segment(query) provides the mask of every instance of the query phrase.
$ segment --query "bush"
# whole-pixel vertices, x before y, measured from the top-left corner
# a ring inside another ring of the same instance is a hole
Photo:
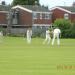
[[[75,25],[74,23],[70,30],[71,34],[69,35],[73,38],[75,38]]]
[[[55,27],[59,27],[61,30],[62,37],[65,38],[71,37],[71,35],[69,35],[73,32],[71,32],[71,28],[72,24],[70,20],[61,19],[57,19],[56,21],[55,19],[54,25]]]

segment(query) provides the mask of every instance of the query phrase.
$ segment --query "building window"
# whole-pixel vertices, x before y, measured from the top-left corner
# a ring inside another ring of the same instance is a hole
[[[43,12],[42,17],[42,19],[45,19],[45,14]]]
[[[45,14],[45,19],[50,19],[51,17],[51,15],[49,14]]]
[[[12,24],[17,24],[15,25],[19,24],[19,11],[15,11],[12,13],[12,17],[13,21],[12,19]]]
[[[33,19],[37,19],[37,13],[33,13]]]
[[[67,13],[64,14],[64,19],[69,19],[69,14]]]
[[[40,19],[42,19],[42,13],[40,13]]]

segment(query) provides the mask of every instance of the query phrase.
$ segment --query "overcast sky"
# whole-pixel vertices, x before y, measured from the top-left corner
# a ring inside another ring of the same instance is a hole
[[[57,6],[71,6],[74,1],[75,3],[75,0],[40,0],[40,4],[43,5],[48,6],[50,8]],[[0,2],[1,4],[1,1],[4,1],[8,4],[10,4],[13,0],[0,0]]]

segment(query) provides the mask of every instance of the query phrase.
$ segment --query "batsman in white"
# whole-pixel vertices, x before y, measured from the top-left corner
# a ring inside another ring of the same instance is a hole
[[[46,31],[46,37],[43,43],[44,45],[47,41],[47,44],[49,44],[51,39],[50,34],[50,32],[48,28]]]
[[[54,42],[56,38],[57,40],[57,45],[60,45],[60,38],[59,40],[61,32],[61,31],[58,27],[54,29],[53,34],[52,45],[54,45]]]
[[[31,42],[32,31],[31,28],[28,28],[27,31],[27,43],[30,44]]]
[[[0,44],[2,42],[3,36],[3,32],[1,30],[0,32]]]

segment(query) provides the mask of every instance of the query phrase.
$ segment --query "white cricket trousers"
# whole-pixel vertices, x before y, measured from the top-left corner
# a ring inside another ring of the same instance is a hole
[[[27,38],[27,43],[30,44],[31,42],[31,37],[29,35]]]
[[[46,38],[43,43],[44,45],[47,41],[47,44],[49,44],[51,39],[50,36],[46,36]]]
[[[56,38],[57,40],[57,45],[61,45],[60,44],[59,34],[54,34],[53,37],[52,44],[53,46]]]

